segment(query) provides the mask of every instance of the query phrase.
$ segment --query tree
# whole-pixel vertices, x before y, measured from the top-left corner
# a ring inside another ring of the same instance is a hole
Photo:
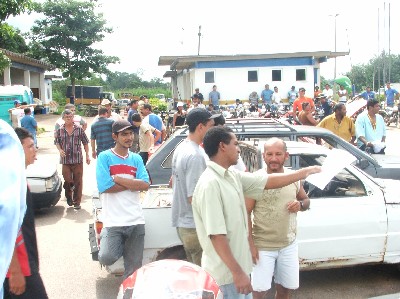
[[[2,44],[7,35],[3,32],[12,33],[8,30],[10,29],[8,25],[3,22],[10,16],[14,16],[24,12],[28,11],[32,8],[33,2],[30,0],[1,0],[0,3],[0,42],[1,40],[0,48],[3,48]],[[10,66],[11,62],[9,58],[0,50],[0,73],[2,73],[5,68]],[[8,48],[3,47],[7,50]]]
[[[102,50],[97,49],[93,46],[104,39],[105,35],[113,32],[112,29],[105,26],[106,22],[101,14],[95,14],[96,3],[92,1],[88,2],[69,0],[54,1],[48,0],[46,2],[37,6],[36,11],[45,15],[44,19],[36,20],[34,25],[31,30],[31,49],[37,59],[43,58],[60,70],[62,71],[64,77],[69,79],[75,91],[76,80],[83,80],[90,77],[94,74],[109,74],[107,67],[110,64],[119,62],[119,58],[112,56],[108,56],[104,55]]]
[[[21,34],[19,29],[16,29],[6,23],[2,23],[4,24],[0,24],[0,48],[1,48],[14,52],[23,54],[27,53],[29,49],[26,43],[24,38]]]

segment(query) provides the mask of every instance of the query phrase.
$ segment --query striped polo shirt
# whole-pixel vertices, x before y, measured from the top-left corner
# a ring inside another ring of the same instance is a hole
[[[98,157],[99,153],[103,151],[114,147],[115,146],[115,142],[113,138],[112,137],[112,126],[114,122],[114,120],[110,118],[100,117],[99,116],[98,120],[91,125],[91,132],[90,139],[96,141],[96,153]]]
[[[59,144],[61,148],[62,148],[66,155],[65,157],[60,157],[60,164],[76,164],[83,163],[82,148],[82,144],[88,144],[89,141],[83,129],[75,124],[71,135],[69,135],[65,128],[64,123],[56,132],[55,140],[55,144]]]

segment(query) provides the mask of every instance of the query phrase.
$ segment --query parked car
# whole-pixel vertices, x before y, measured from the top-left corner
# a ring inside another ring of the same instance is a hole
[[[275,119],[251,118],[241,118],[237,119],[226,119],[226,125],[232,129],[240,141],[262,141],[274,137],[281,138],[286,141],[299,141],[311,143],[319,143],[328,147],[342,149],[353,155],[358,160],[353,164],[373,177],[380,178],[400,180],[400,157],[385,155],[369,154],[361,150],[330,131],[323,128],[310,126],[292,125],[284,121]],[[183,128],[175,132],[152,156],[146,165],[153,184],[167,184],[171,174],[171,165],[173,152],[177,145],[187,137],[188,133],[188,128]]]
[[[121,99],[117,100],[119,106],[123,107],[127,106],[130,102],[132,100],[128,99]]]
[[[58,202],[61,196],[62,186],[62,182],[57,170],[57,164],[49,162],[45,157],[38,157],[34,164],[29,165],[27,168],[27,179],[28,185],[32,194],[33,205],[35,210],[55,206]]]
[[[299,259],[302,269],[329,268],[368,263],[400,263],[400,234],[397,227],[400,220],[398,188],[396,180],[374,178],[353,165],[349,165],[333,177],[322,191],[306,181],[305,188],[311,200],[311,209],[305,213],[299,213],[298,222]],[[146,221],[145,251],[143,260],[144,264],[158,259],[176,257],[184,258],[185,254],[175,229],[171,225],[171,214],[172,190],[165,185],[160,186],[152,185],[149,191],[144,193],[142,205]],[[307,142],[290,141],[290,139],[301,139],[303,136],[299,129],[299,136],[274,134],[289,140],[287,142],[290,157],[285,166],[291,169],[297,169],[312,165],[321,165],[331,150],[326,147]],[[147,164],[147,168],[154,182],[166,184],[170,178],[172,156],[176,146],[186,137],[185,128],[178,131],[157,150]],[[247,136],[236,126],[238,137],[249,140],[241,141],[241,156],[249,171],[253,172],[263,167],[262,154],[263,142],[268,138],[259,131],[254,136]],[[89,226],[89,238],[91,242],[92,256],[96,257],[99,243],[99,234],[101,230],[101,202],[94,197],[94,223]],[[283,126],[281,132],[292,132],[289,127]],[[121,259],[115,264],[119,263],[119,271],[123,271],[123,264]],[[343,155],[351,154],[339,148]],[[264,139],[250,138],[255,136],[263,136]],[[309,137],[309,132],[304,137]],[[320,134],[325,137],[330,135]]]

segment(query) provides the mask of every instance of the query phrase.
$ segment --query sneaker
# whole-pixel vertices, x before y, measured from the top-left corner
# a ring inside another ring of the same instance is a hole
[[[81,206],[79,204],[75,204],[74,207],[75,210],[77,210],[81,209]]]
[[[68,197],[67,198],[67,202],[68,206],[72,206],[73,204],[72,198]]]

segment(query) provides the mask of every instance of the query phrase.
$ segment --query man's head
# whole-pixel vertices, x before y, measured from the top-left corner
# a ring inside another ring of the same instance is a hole
[[[388,82],[386,84],[387,89],[390,89],[391,88],[391,84],[392,83]]]
[[[138,110],[138,106],[139,106],[138,100],[131,100],[130,104],[131,108],[131,109]]]
[[[276,92],[278,92],[278,87],[276,85],[274,88],[275,93]]]
[[[239,159],[240,150],[236,136],[230,128],[222,126],[217,126],[210,129],[205,135],[203,143],[204,149],[207,155],[211,158],[215,157],[217,154],[221,153],[223,158],[226,159],[229,165],[235,165]]]
[[[196,88],[195,91],[197,93],[199,93],[199,88]]]
[[[329,84],[325,84],[325,89],[327,89],[327,91],[330,87],[330,85]]]
[[[295,90],[295,86],[292,86],[291,89],[293,92]]]
[[[141,123],[142,123],[142,119],[139,113],[136,113],[132,115],[132,122],[135,127],[140,127]]]
[[[319,86],[315,86],[314,89],[316,91],[320,90],[319,89]]]
[[[27,108],[24,108],[24,114],[27,115],[31,115],[31,109],[29,107],[25,107]]]
[[[199,98],[197,94],[194,94],[192,98],[192,102],[195,107],[197,107],[199,103]]]
[[[68,109],[66,109],[62,112],[61,116],[65,123],[65,125],[69,125],[73,124],[73,121],[74,115],[72,111]]]
[[[333,109],[335,114],[335,116],[342,118],[347,115],[346,114],[347,112],[346,107],[344,103],[337,103],[334,107]]]
[[[303,102],[302,105],[302,110],[306,112],[310,112],[311,111],[311,107],[309,103],[310,102]]]
[[[217,86],[215,85],[213,85],[213,91],[216,91],[217,90]]]
[[[19,100],[15,100],[14,103],[14,107],[18,107],[21,106],[21,102]]]
[[[107,108],[109,112],[111,109],[111,102],[107,99],[103,99],[101,103],[101,105]]]
[[[301,87],[300,89],[299,87],[299,95],[300,97],[304,97],[305,95],[305,88]]]
[[[374,99],[371,99],[367,101],[367,108],[368,112],[370,112],[376,114],[379,112],[380,108],[379,101]]]
[[[98,113],[100,118],[101,117],[108,117],[108,110],[107,108],[103,106],[99,106]]]
[[[343,90],[344,88],[344,86],[343,85],[339,85],[340,90]]]
[[[67,103],[65,106],[65,110],[69,109],[67,110],[70,110],[74,115],[76,111],[76,108],[74,104]]]
[[[269,89],[269,84],[265,84],[265,89],[269,90],[267,89]]]
[[[285,142],[281,139],[274,137],[265,142],[264,147],[264,160],[267,166],[267,173],[280,173],[284,171],[284,165],[285,161],[289,158],[289,154],[287,151],[287,147]]]
[[[140,111],[143,116],[146,116],[152,113],[152,106],[149,104],[145,104],[147,103],[143,104],[142,109],[141,107],[141,111]]]
[[[24,128],[18,127],[14,129],[21,143],[24,150],[25,158],[25,167],[26,167],[31,164],[33,164],[36,159],[36,145],[35,147],[33,136]]]
[[[367,92],[370,92],[371,91],[371,87],[369,86],[366,87]]]
[[[325,103],[326,101],[326,96],[323,94],[321,94],[316,98],[319,99],[321,103]]]
[[[118,120],[120,121],[115,121],[112,126],[112,136],[113,138],[116,142],[116,147],[120,147],[125,149],[129,149],[132,146],[134,134],[133,136],[133,126],[126,120]]]
[[[214,126],[214,118],[220,116],[218,115],[212,115],[210,112],[203,108],[194,108],[187,114],[186,119],[186,124],[187,124],[189,128],[189,132],[192,134],[198,134],[201,138],[202,139],[207,131],[212,127]]]
[[[213,111],[210,113],[214,114],[218,114],[218,117],[215,117],[214,120],[214,126],[224,126],[225,124],[225,119],[223,115],[221,114],[216,113],[218,112]]]

